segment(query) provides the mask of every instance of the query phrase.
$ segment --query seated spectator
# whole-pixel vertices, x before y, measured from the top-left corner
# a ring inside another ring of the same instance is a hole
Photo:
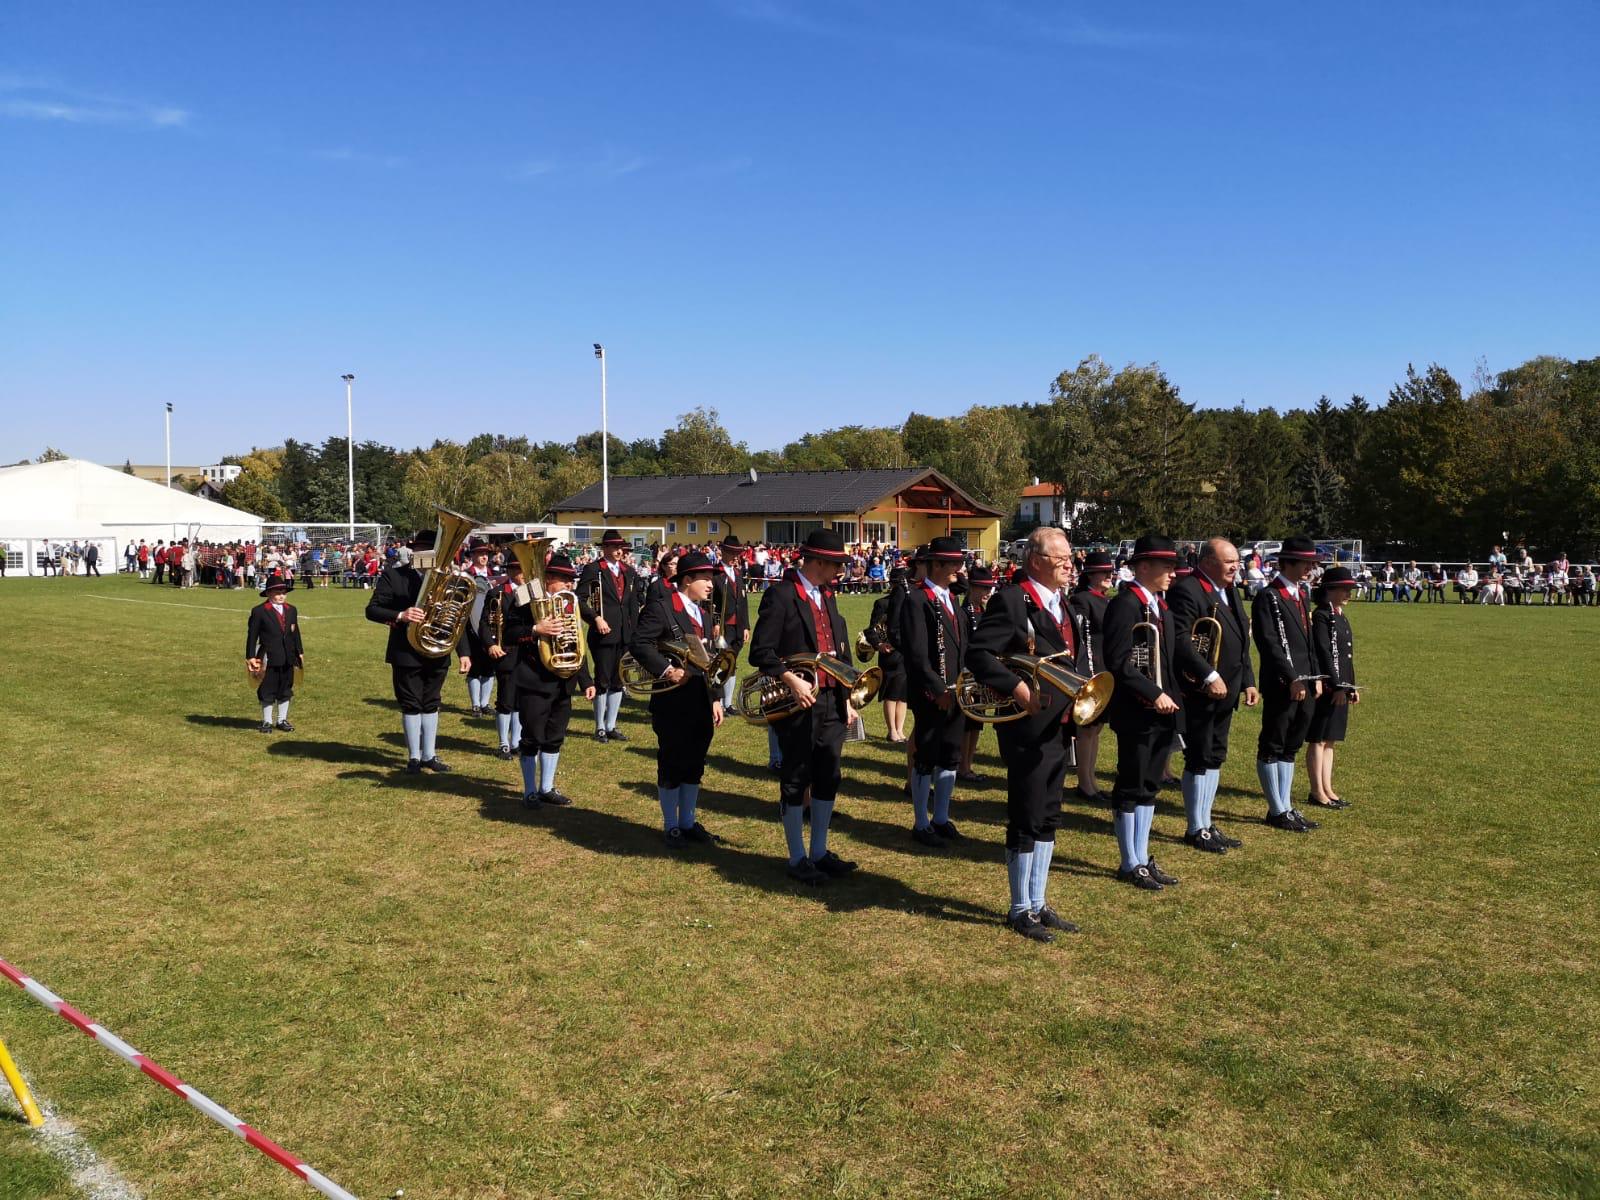
[[[1503,584],[1503,575],[1491,567],[1479,590],[1478,603],[1485,604],[1503,605],[1505,601],[1505,594]]]
[[[1503,581],[1506,603],[1512,605],[1519,605],[1523,602],[1525,582],[1521,569],[1516,566],[1509,566],[1503,574]]]
[[[1402,576],[1399,594],[1400,601],[1421,602],[1423,575],[1416,562],[1411,560]]]
[[[1458,603],[1469,603],[1476,600],[1480,581],[1479,574],[1474,566],[1468,562],[1457,574],[1455,585]]]
[[[1398,600],[1397,591],[1399,577],[1392,561],[1386,561],[1384,565],[1377,573],[1375,582],[1376,598],[1380,603],[1386,596],[1393,600]]]
[[[1424,583],[1428,602],[1445,602],[1446,594],[1447,576],[1440,563],[1433,563],[1425,574]]]
[[[1559,561],[1551,564],[1546,576],[1545,603],[1563,605],[1567,602],[1568,575],[1563,562]]]

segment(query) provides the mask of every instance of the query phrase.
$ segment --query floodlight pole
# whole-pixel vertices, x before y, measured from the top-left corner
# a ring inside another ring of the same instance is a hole
[[[353,407],[352,396],[354,375],[347,373],[341,376],[346,385],[347,413],[347,466],[349,541],[353,544],[355,535],[354,508],[353,445]]]
[[[172,478],[171,463],[171,416],[174,405],[168,401],[165,405],[165,433],[166,455],[166,486],[170,491]]]
[[[602,345],[597,343],[594,346],[595,355],[600,364],[602,415],[602,518],[607,517],[609,510],[608,433],[607,390],[605,352]]]

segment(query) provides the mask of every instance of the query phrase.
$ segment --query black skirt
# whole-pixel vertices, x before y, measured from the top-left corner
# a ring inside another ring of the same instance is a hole
[[[879,701],[893,701],[906,702],[908,693],[907,674],[902,665],[894,665],[884,669],[884,680],[878,696]]]
[[[1331,692],[1326,692],[1317,699],[1306,741],[1333,743],[1342,742],[1346,737],[1350,707],[1348,703],[1344,705],[1334,705]]]

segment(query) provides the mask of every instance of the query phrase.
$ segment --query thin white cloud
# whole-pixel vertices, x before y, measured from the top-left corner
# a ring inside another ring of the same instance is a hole
[[[0,78],[0,117],[75,125],[118,125],[161,129],[186,127],[193,115],[187,110],[173,105],[158,105],[126,98],[81,92],[53,86],[38,80],[7,73]]]
[[[608,147],[602,151],[591,155],[572,158],[545,157],[526,161],[512,170],[513,178],[528,180],[567,177],[589,180],[614,180],[635,174],[652,165],[652,160],[647,156],[634,152]]]
[[[399,155],[382,154],[358,150],[348,147],[337,147],[313,152],[313,157],[323,161],[351,163],[356,165],[394,169],[408,165],[408,160],[405,156]]]

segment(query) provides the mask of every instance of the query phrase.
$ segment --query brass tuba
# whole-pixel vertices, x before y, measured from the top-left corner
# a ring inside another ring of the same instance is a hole
[[[1072,720],[1080,726],[1087,725],[1099,717],[1108,704],[1114,689],[1114,680],[1108,671],[1087,676],[1075,671],[1052,656],[1016,654],[1001,656],[1000,662],[1025,680],[1043,708],[1050,706],[1050,688],[1070,698]],[[955,683],[956,703],[967,717],[982,724],[1003,724],[1020,719],[1027,714],[1013,697],[979,683],[970,671],[963,671]]]
[[[827,675],[849,690],[849,705],[858,711],[871,703],[882,686],[883,676],[881,669],[875,666],[860,671],[845,659],[826,654],[801,653],[788,656],[783,661],[786,667],[815,688],[822,675]],[[794,693],[780,678],[769,677],[758,671],[745,676],[739,687],[738,706],[746,720],[754,724],[773,724],[801,711]]]
[[[406,637],[415,652],[430,658],[444,657],[453,651],[469,618],[476,595],[476,584],[455,568],[455,560],[471,531],[479,522],[443,507],[436,507],[437,527],[433,555],[414,606],[425,610],[424,620],[408,625]]]
[[[534,625],[551,616],[561,624],[556,635],[537,635],[539,660],[547,670],[563,679],[569,678],[581,669],[587,651],[585,626],[579,614],[576,593],[570,589],[551,593],[545,585],[545,563],[547,551],[555,539],[546,537],[513,542],[510,549],[522,567],[528,590],[530,612]]]

